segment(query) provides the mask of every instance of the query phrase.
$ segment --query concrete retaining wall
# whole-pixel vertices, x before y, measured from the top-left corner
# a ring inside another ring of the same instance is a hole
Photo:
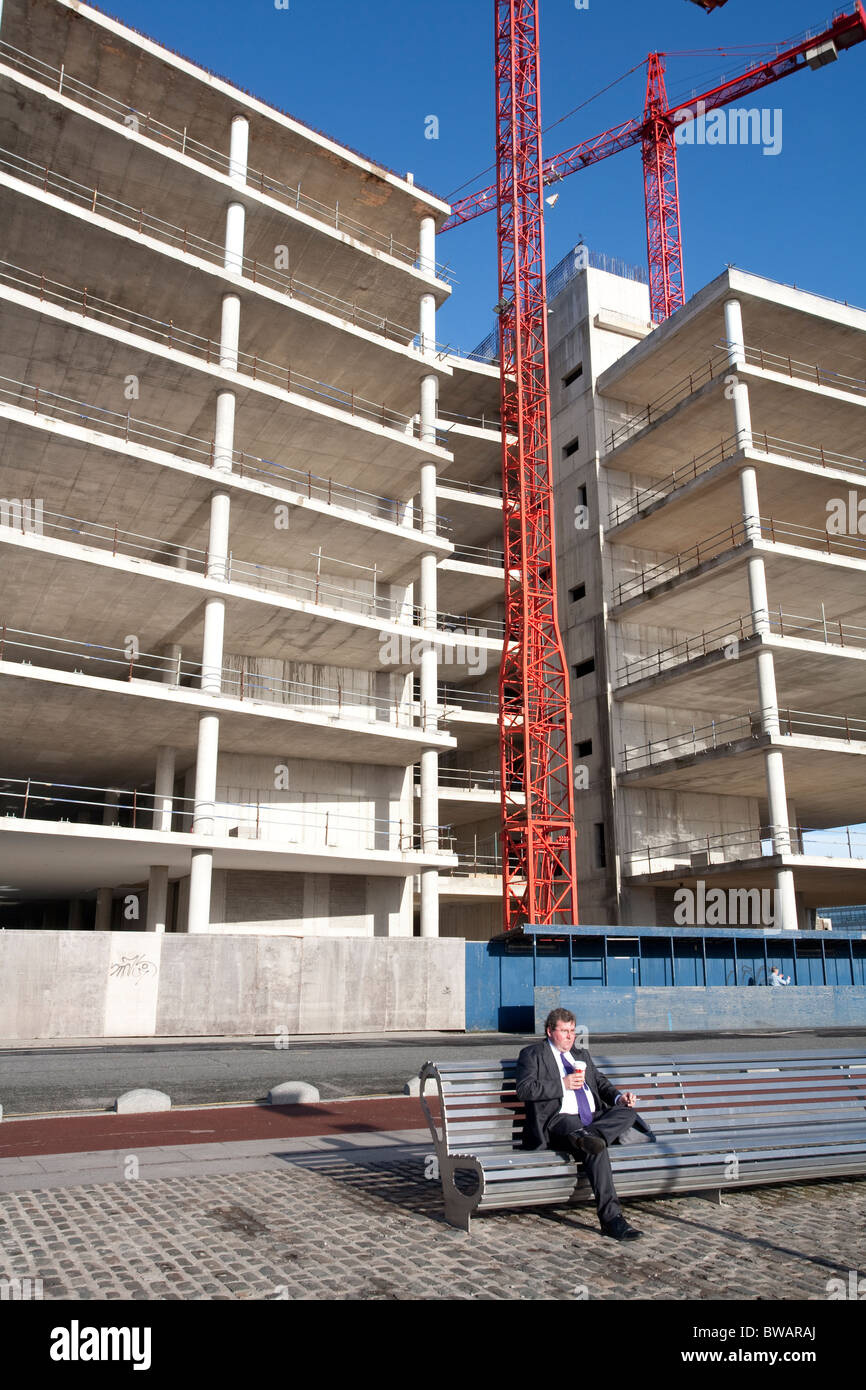
[[[8,931],[0,933],[0,1038],[94,1037],[334,1033],[463,1029],[465,1008],[464,943],[458,940],[200,935],[157,935],[142,932]]]
[[[564,1007],[574,1012],[578,1023],[597,1033],[623,1033],[734,1030],[752,1028],[805,1028],[866,1026],[866,986],[800,986],[784,988],[758,987],[647,987],[625,988],[589,986],[576,988],[536,987],[534,991],[536,1030],[541,1033],[546,1015],[555,1007]]]

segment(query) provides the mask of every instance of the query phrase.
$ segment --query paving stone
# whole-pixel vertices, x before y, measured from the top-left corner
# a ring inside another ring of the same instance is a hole
[[[385,1161],[344,1151],[287,1155],[275,1170],[266,1161],[233,1174],[205,1172],[86,1185],[5,1194],[0,1199],[0,1277],[42,1277],[44,1299],[389,1300],[552,1300],[589,1299],[825,1299],[827,1280],[866,1270],[866,1180],[838,1180],[730,1193],[721,1208],[695,1197],[675,1196],[627,1203],[627,1215],[645,1233],[643,1240],[624,1248],[602,1238],[589,1208],[542,1208],[490,1214],[474,1219],[471,1237],[444,1224],[438,1185],[425,1181],[418,1160]]]

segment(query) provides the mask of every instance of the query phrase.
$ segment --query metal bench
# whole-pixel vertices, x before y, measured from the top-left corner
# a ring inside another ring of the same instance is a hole
[[[643,1057],[615,1062],[593,1057],[601,1071],[621,1090],[634,1090],[640,1098],[638,1108],[652,1128],[658,1141],[615,1145],[609,1150],[617,1191],[623,1197],[711,1190],[861,1174],[866,1170],[866,1055],[797,1052],[786,1057],[702,1054]],[[515,1092],[516,1059],[496,1061],[426,1063],[421,1072],[421,1101],[433,1138],[443,1190],[446,1221],[468,1231],[472,1214],[486,1210],[592,1200],[590,1186],[571,1156],[548,1150],[527,1151],[521,1148],[524,1109]],[[438,1116],[434,1114],[424,1089],[429,1078],[438,1088]]]

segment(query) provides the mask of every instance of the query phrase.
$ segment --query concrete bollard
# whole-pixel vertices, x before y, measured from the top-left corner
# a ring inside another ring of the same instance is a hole
[[[171,1109],[171,1100],[168,1095],[158,1090],[143,1088],[138,1088],[123,1093],[115,1102],[115,1112],[129,1114],[167,1111]]]
[[[403,1090],[403,1094],[409,1096],[420,1097],[421,1092],[420,1087],[420,1076],[414,1076],[405,1083]],[[431,1096],[438,1094],[438,1089],[436,1083],[432,1077],[427,1077],[425,1084],[425,1095]]]
[[[288,1081],[279,1084],[269,1090],[268,1095],[268,1103],[272,1105],[290,1105],[314,1103],[320,1101],[320,1095],[317,1087],[302,1081]]]

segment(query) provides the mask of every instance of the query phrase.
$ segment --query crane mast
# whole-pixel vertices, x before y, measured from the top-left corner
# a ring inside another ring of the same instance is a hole
[[[538,24],[538,0],[494,0],[501,417],[506,591],[504,651],[500,674],[500,762],[502,797],[502,848],[505,931],[527,923],[556,926],[577,923],[571,724],[567,668],[558,625],[555,566],[542,186]]]

